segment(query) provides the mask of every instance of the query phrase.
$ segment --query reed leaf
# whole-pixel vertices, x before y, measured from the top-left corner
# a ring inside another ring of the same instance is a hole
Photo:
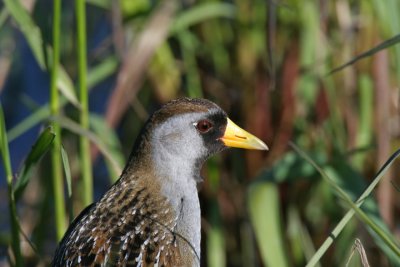
[[[234,5],[225,3],[212,2],[214,3],[202,3],[191,8],[191,9],[181,13],[177,15],[170,29],[170,35],[174,35],[190,27],[191,26],[210,19],[220,17],[229,18],[233,18],[236,14],[236,9]]]
[[[400,41],[400,34],[398,34],[389,39],[386,40],[374,47],[352,58],[352,59],[345,63],[337,67],[336,67],[329,71],[328,75],[331,75],[347,67],[352,65],[358,61],[365,58],[370,57],[375,54],[381,51],[389,48],[399,43]]]
[[[252,183],[249,189],[248,194],[248,205],[250,216],[255,232],[256,237],[260,250],[263,261],[267,266],[279,266],[284,267],[289,265],[287,260],[286,249],[283,242],[280,211],[279,199],[277,185],[270,182],[260,182]]]
[[[315,168],[324,179],[339,195],[352,209],[348,211],[323,244],[317,251],[306,266],[310,267],[315,265],[333,242],[334,238],[338,236],[348,222],[354,214],[357,214],[362,221],[367,225],[372,228],[375,233],[382,239],[395,255],[400,260],[400,249],[390,236],[378,226],[359,208],[363,203],[366,198],[376,186],[386,170],[400,154],[400,149],[393,154],[377,174],[373,181],[355,203],[348,196],[332,179],[324,170],[320,167],[303,151],[291,142],[291,147],[303,157],[308,162]]]
[[[16,202],[20,198],[29,181],[31,177],[31,172],[36,166],[39,162],[42,157],[48,152],[52,145],[55,137],[55,134],[52,127],[47,127],[40,135],[36,141],[27,157],[21,170],[17,180],[13,188]]]
[[[19,235],[19,220],[17,215],[16,204],[13,189],[13,178],[11,166],[10,155],[8,146],[8,142],[6,133],[6,129],[2,105],[0,105],[0,150],[1,156],[5,170],[6,180],[8,188],[8,206],[10,219],[11,235],[11,244],[12,250],[14,254],[15,260],[15,266],[20,267],[24,265],[21,251],[21,247]]]

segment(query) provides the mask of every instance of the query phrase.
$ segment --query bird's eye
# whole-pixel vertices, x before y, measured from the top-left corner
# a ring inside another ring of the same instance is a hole
[[[212,129],[213,128],[213,124],[208,120],[201,120],[196,123],[195,124],[196,129],[201,133],[206,133]]]

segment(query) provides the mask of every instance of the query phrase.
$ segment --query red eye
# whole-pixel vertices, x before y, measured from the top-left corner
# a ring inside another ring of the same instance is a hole
[[[212,130],[213,125],[210,121],[206,120],[201,120],[199,121],[198,121],[195,125],[197,129],[200,133],[207,133],[211,128]]]

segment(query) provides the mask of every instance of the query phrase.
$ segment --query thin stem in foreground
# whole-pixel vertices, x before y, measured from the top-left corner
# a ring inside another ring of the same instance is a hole
[[[64,193],[63,178],[61,160],[61,130],[59,125],[57,122],[53,122],[53,126],[55,137],[51,153],[52,165],[52,177],[55,212],[56,234],[57,240],[61,240],[64,234],[66,227],[66,221],[65,206]],[[59,103],[59,97],[56,84],[59,67],[59,57],[60,35],[61,0],[54,0],[53,23],[53,58],[51,73],[50,96],[50,113],[54,116],[58,115],[60,106]]]
[[[79,87],[79,94],[81,107],[80,120],[81,127],[88,130],[89,126],[88,97],[87,76],[86,46],[86,21],[85,0],[76,0],[75,3],[76,8],[78,44],[77,43],[78,51],[78,65]],[[91,164],[90,147],[89,139],[85,136],[80,136],[80,154],[82,166],[82,174],[83,184],[82,189],[83,203],[85,206],[90,204],[93,201],[92,174]]]

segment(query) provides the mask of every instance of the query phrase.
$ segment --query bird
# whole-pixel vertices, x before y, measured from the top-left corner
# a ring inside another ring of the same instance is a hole
[[[225,112],[216,104],[206,99],[178,98],[167,103],[151,115],[143,127],[135,143],[126,165],[117,181],[100,199],[87,207],[73,220],[57,248],[51,266],[200,266],[201,214],[198,193],[198,183],[202,182],[200,171],[203,164],[209,157],[230,147],[249,149],[268,150],[267,145],[258,138],[242,129],[230,120]]]

